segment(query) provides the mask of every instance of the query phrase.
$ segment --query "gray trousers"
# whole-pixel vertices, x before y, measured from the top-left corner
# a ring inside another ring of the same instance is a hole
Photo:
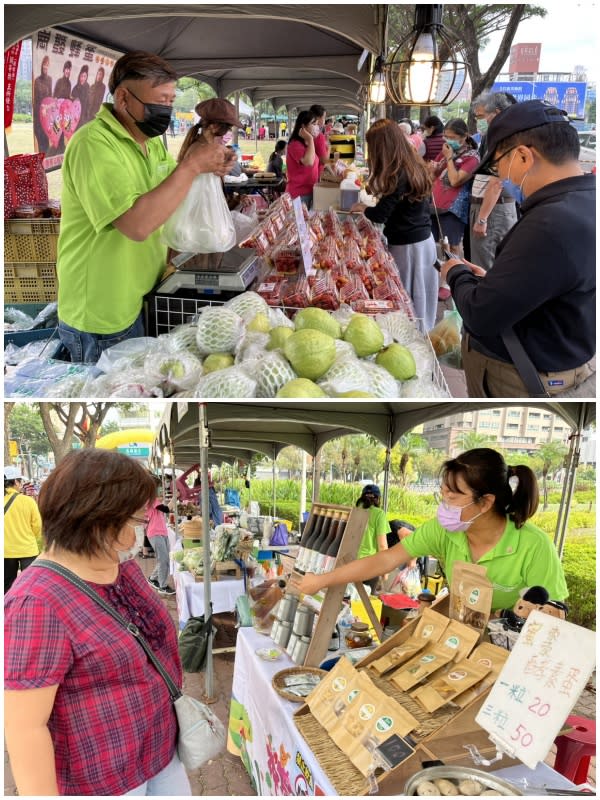
[[[474,234],[473,227],[481,215],[481,204],[471,205],[469,214],[470,236],[470,261],[475,264],[488,270],[493,266],[497,247],[517,221],[516,206],[514,202],[504,204],[496,204],[489,215],[486,228],[486,236],[482,237]]]
[[[159,585],[162,589],[167,585],[170,571],[169,546],[168,536],[159,535],[151,537],[150,541],[156,555],[156,565],[150,577],[151,579],[158,580]]]

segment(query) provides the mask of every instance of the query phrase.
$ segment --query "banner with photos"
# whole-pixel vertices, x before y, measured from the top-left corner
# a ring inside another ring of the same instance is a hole
[[[75,36],[50,28],[36,31],[32,37],[32,60],[33,82],[32,100],[34,139],[34,151],[46,153],[44,164],[45,169],[51,169],[61,166],[65,148],[75,131],[93,118],[109,95],[108,82],[114,63],[122,54]]]

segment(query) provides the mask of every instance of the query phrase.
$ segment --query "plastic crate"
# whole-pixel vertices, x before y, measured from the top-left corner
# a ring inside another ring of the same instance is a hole
[[[60,224],[60,220],[19,220],[5,220],[4,237],[4,257],[7,262],[24,263],[32,262],[48,264],[57,262],[57,246]]]
[[[27,263],[18,263],[7,261],[4,266],[4,295],[5,303],[45,303],[57,300],[58,283],[56,271],[56,265],[51,263],[45,264],[31,262]]]
[[[43,353],[43,358],[65,360],[70,360],[68,356],[68,351],[63,346],[58,336],[58,328],[48,328],[29,331],[21,331],[5,332],[4,337],[4,347],[6,348],[8,344],[13,344],[18,347],[22,347],[31,342],[36,341],[40,341],[46,339],[51,340]]]

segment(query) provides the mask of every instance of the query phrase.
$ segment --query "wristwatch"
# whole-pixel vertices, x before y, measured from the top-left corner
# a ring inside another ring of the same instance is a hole
[[[478,220],[478,224],[485,225],[487,224],[487,218],[479,218]]]

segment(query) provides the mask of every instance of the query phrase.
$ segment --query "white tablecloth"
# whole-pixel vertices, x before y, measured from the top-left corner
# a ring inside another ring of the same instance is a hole
[[[239,755],[254,783],[259,796],[336,795],[335,791],[309,747],[294,724],[293,713],[302,706],[286,700],[276,693],[271,684],[273,676],[282,669],[296,666],[285,653],[275,662],[264,661],[255,654],[257,649],[274,646],[270,638],[247,627],[238,629],[230,712],[229,749]]]
[[[193,575],[186,571],[177,571],[174,575],[179,622],[181,629],[190,616],[200,616],[204,614],[204,582],[196,581]],[[234,612],[237,598],[245,592],[243,579],[233,579],[211,581],[211,600],[214,613]]]

